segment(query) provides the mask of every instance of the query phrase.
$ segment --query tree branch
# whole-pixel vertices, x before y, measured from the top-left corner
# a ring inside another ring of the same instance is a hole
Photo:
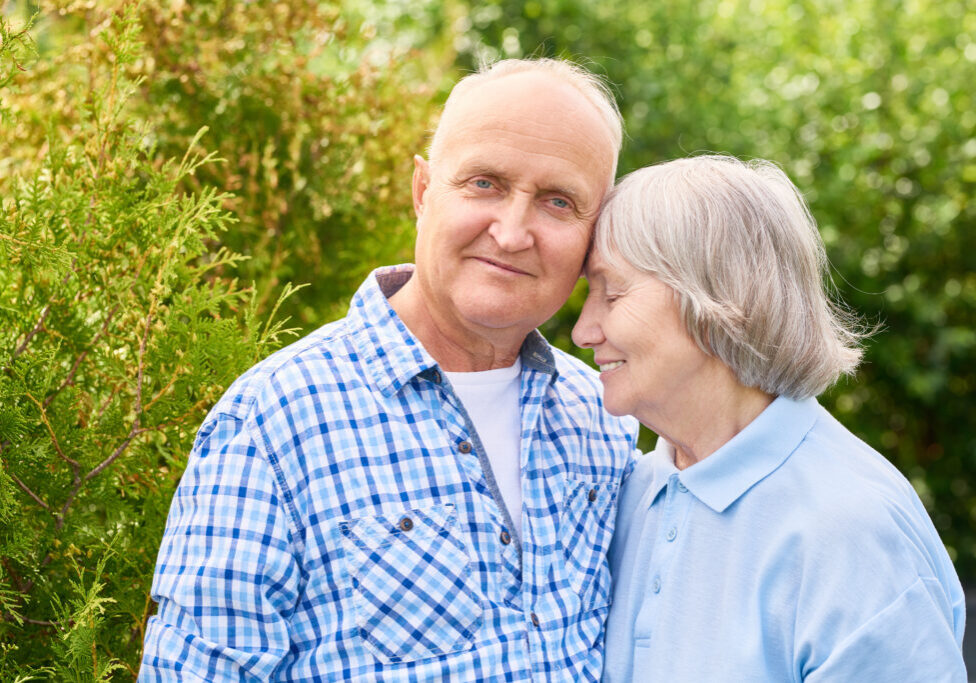
[[[29,247],[31,246],[35,246],[34,244],[20,240],[5,234],[0,234],[0,239],[3,239],[7,241],[15,243],[21,246]]]
[[[138,428],[135,423],[129,433],[110,456],[105,459],[83,477],[83,482],[87,482],[97,476],[108,467],[117,459],[118,459],[134,438],[149,430],[142,428]]]
[[[50,506],[44,501],[21,480],[14,474],[8,471],[5,473],[26,493],[37,503],[46,510],[50,510]]]
[[[142,409],[142,394],[144,378],[144,359],[156,306],[155,296],[151,301],[139,347],[134,410],[135,415],[129,433],[111,454],[83,477],[79,477],[76,469],[74,486],[57,514],[55,530],[60,531],[64,524],[66,513],[73,503],[84,484],[100,474],[121,456],[135,437],[148,430],[140,428]]]
[[[44,307],[38,320],[34,326],[27,334],[23,341],[14,351],[11,357],[12,360],[18,357],[27,347],[32,339],[43,327],[45,321],[51,310],[50,303]]]
[[[51,302],[45,305],[37,322],[34,326],[27,334],[23,341],[14,351],[10,359],[12,361],[25,351],[30,342],[43,327],[46,320],[51,311]],[[62,278],[61,283],[63,285],[71,278],[77,266],[77,259],[74,259],[68,273]],[[9,363],[3,372],[9,372],[11,366]],[[9,239],[14,239],[1,235],[0,236]]]
[[[100,421],[111,402],[119,393],[119,387],[114,386],[110,395],[107,397],[99,408],[94,417],[94,422]]]
[[[73,364],[68,374],[59,386],[44,400],[43,405],[46,408],[57,396],[65,387],[72,384],[78,369],[90,350],[95,344],[107,331],[109,325],[116,312],[118,311],[119,305],[117,304],[109,313],[100,329],[94,336],[89,343],[88,348],[81,352]]]
[[[25,392],[26,397],[30,400],[37,406],[40,411],[40,417],[47,429],[51,438],[56,451],[61,458],[71,466],[74,472],[75,482],[79,477],[80,463],[66,455],[62,449],[55,433],[53,427],[47,417],[45,406],[39,401],[29,392]]]
[[[148,411],[155,403],[161,399],[164,395],[175,383],[180,376],[184,374],[184,371],[178,366],[165,386],[161,388],[159,392],[149,401],[144,408],[144,412]]]
[[[0,564],[3,568],[10,576],[17,585],[17,590],[24,594],[29,590],[30,584],[29,582],[25,582],[16,570],[11,565],[10,558],[4,557],[0,559]],[[26,585],[28,589],[24,589]]]
[[[5,620],[17,622],[18,621],[40,626],[51,627],[55,627],[58,625],[54,622],[34,619],[27,617],[20,616],[19,618],[6,613],[2,615]]]

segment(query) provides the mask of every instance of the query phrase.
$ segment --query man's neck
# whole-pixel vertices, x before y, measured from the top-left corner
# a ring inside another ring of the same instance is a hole
[[[414,276],[389,298],[389,303],[404,324],[417,338],[426,350],[446,372],[474,372],[509,367],[515,363],[526,334],[509,330],[499,331],[475,327],[462,321],[442,315],[426,302]]]

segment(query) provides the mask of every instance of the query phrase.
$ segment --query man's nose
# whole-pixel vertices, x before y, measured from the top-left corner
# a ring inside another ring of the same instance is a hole
[[[532,226],[534,203],[531,197],[519,195],[513,195],[501,206],[489,229],[489,233],[501,249],[510,252],[522,251],[534,245],[534,235]]]

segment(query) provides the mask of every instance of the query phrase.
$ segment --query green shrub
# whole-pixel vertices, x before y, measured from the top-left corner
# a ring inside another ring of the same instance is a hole
[[[238,270],[267,296],[281,281],[298,280],[310,286],[285,307],[306,330],[345,314],[346,301],[368,272],[378,265],[413,260],[414,224],[410,188],[413,155],[422,150],[433,111],[433,86],[447,65],[437,65],[432,52],[406,54],[378,45],[369,24],[355,23],[355,2],[339,5],[296,2],[243,4],[228,0],[223,2],[146,4],[143,15],[148,56],[138,65],[144,77],[139,103],[154,124],[159,147],[169,154],[181,153],[203,122],[211,128],[206,140],[228,163],[204,168],[192,179],[196,188],[214,187],[233,194],[224,205],[240,220],[223,242],[231,248],[252,258]]]
[[[5,620],[0,625],[0,680],[29,673],[27,663],[42,664],[58,680],[100,680],[131,665],[150,608],[147,589],[168,504],[197,423],[234,376],[271,350],[284,331],[279,324],[260,324],[253,291],[227,276],[243,258],[229,250],[208,248],[233,220],[222,195],[209,187],[188,195],[178,189],[186,179],[214,162],[212,155],[159,160],[146,126],[122,114],[136,87],[125,67],[140,55],[135,15],[113,16],[100,37],[112,58],[90,68],[84,111],[79,113],[67,137],[52,126],[34,163],[2,178],[0,240],[0,455],[3,464],[0,482],[0,578]],[[17,42],[4,38],[4,81],[17,66]]]

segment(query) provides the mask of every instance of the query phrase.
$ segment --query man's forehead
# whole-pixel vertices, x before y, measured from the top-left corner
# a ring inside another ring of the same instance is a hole
[[[606,270],[606,264],[594,247],[590,248],[583,266],[583,275],[589,280],[593,280],[597,279],[602,280],[605,278]]]
[[[587,149],[594,155],[605,156],[614,167],[617,151],[606,123],[594,104],[575,87],[550,75],[533,72],[522,72],[479,83],[466,90],[444,110],[437,134],[445,144],[459,145],[478,132],[495,130],[509,134],[517,145],[520,133],[525,136],[527,146],[535,138],[568,148]]]

